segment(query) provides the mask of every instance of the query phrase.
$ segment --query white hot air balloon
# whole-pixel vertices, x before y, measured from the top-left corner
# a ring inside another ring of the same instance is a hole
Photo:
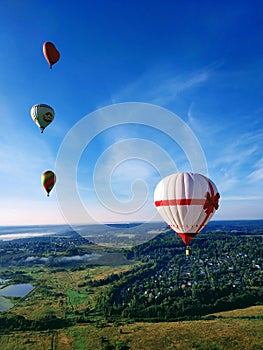
[[[31,109],[30,113],[33,120],[38,126],[40,128],[41,132],[42,134],[44,130],[53,120],[55,115],[54,109],[51,107],[45,104],[35,104]]]
[[[185,173],[176,173],[166,177],[159,182],[156,187],[154,193],[154,201],[158,211],[162,217],[167,223],[182,239],[186,246],[190,245],[190,242],[205,226],[211,218],[218,207],[218,201],[220,196],[214,183],[206,177],[200,174],[183,172]],[[187,246],[186,254],[190,254],[190,249]]]

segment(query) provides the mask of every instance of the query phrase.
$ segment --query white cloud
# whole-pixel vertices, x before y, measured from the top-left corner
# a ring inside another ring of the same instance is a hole
[[[255,170],[249,174],[247,178],[248,178],[249,182],[254,183],[252,182],[262,181],[263,179],[263,158],[261,158],[255,165],[256,170]]]
[[[217,186],[221,194],[226,193],[234,188],[238,183],[238,179],[233,176],[229,177],[225,175],[224,178],[219,179],[217,182]]]
[[[254,182],[263,180],[263,168],[262,168],[260,169],[259,169],[251,173],[248,177],[248,178],[250,182]]]
[[[208,80],[212,72],[222,64],[217,62],[207,67],[194,72],[191,74],[187,73],[183,74],[175,72],[175,68],[169,68],[166,66],[161,66],[153,67],[148,71],[147,71],[135,81],[114,94],[112,97],[112,102],[115,103],[123,101],[129,101],[133,100],[137,101],[141,101],[164,106],[173,101],[178,95],[178,94],[204,83]]]
[[[239,195],[235,195],[231,196],[224,196],[223,199],[225,201],[248,201],[259,200],[263,200],[263,196],[259,195],[243,195],[243,196],[241,195],[237,196]]]
[[[256,152],[259,148],[257,141],[263,136],[250,133],[240,134],[233,140],[233,136],[230,136],[225,133],[222,144],[222,147],[220,151],[221,156],[215,158],[213,163],[215,166],[227,164],[235,164],[235,166],[239,165],[246,162],[249,157]],[[227,139],[230,138],[230,140]]]
[[[204,112],[200,115],[195,112],[195,107],[196,103],[192,102],[189,107],[187,114],[188,118],[188,124],[192,129],[192,130],[200,136],[203,141],[204,139],[210,143],[215,141],[215,135],[217,135],[224,131],[225,125],[219,120],[214,117],[214,115],[209,114],[207,117]],[[211,121],[212,119],[212,123],[211,125]]]

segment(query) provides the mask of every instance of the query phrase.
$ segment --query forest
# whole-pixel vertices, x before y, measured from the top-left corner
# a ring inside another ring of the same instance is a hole
[[[90,286],[108,285],[98,299],[98,309],[111,320],[118,316],[136,320],[159,321],[168,321],[186,319],[192,319],[215,312],[261,304],[263,300],[262,271],[262,240],[261,229],[248,230],[246,227],[244,231],[230,229],[230,231],[209,231],[196,237],[192,245],[192,255],[186,258],[180,238],[170,231],[161,234],[151,241],[126,251],[127,257],[142,261],[141,265],[118,275],[111,275],[102,280],[89,282]]]

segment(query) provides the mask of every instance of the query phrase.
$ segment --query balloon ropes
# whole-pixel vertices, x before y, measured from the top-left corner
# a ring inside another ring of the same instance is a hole
[[[156,187],[154,193],[154,203],[160,215],[175,232],[180,236],[187,247],[186,254],[190,255],[190,249],[188,246],[193,238],[202,230],[212,217],[219,206],[218,202],[220,197],[217,189],[214,183],[209,179],[203,175],[194,173],[185,173],[176,173],[166,177],[159,182]]]

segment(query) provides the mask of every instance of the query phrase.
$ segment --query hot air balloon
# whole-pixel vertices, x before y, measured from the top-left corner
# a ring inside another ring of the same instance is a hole
[[[43,53],[45,57],[45,58],[49,64],[50,65],[50,69],[52,69],[52,66],[59,61],[60,57],[60,53],[59,52],[55,46],[52,42],[45,42],[43,45]]]
[[[30,113],[33,120],[39,127],[41,129],[41,133],[43,133],[44,129],[53,121],[55,114],[54,109],[51,107],[45,104],[35,104],[31,109]]]
[[[156,187],[154,193],[154,201],[158,211],[167,224],[180,236],[187,247],[186,254],[189,255],[190,251],[189,245],[191,240],[203,229],[218,208],[218,203],[220,196],[214,183],[206,177],[200,174],[183,172],[184,173],[176,173],[166,177],[159,182]]]
[[[47,170],[42,174],[41,179],[42,184],[47,193],[47,195],[48,197],[51,190],[52,190],[55,184],[56,180],[56,176],[53,171],[49,170]]]

